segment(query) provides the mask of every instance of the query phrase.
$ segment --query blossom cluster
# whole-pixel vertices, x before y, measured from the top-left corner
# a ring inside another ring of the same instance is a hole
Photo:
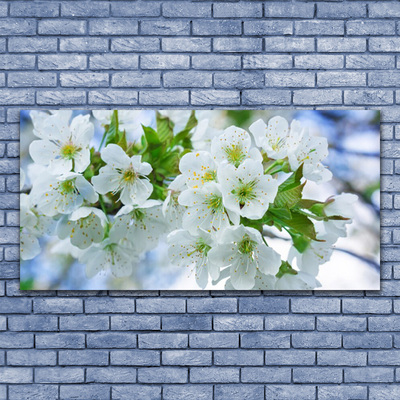
[[[91,114],[103,128],[103,137],[98,146],[94,146],[94,128],[90,114],[73,116],[72,111],[31,111],[34,139],[30,144],[29,153],[32,160],[26,174],[21,169],[21,258],[28,261],[41,253],[40,238],[44,235],[53,235],[61,239],[85,268],[88,279],[109,271],[117,278],[133,275],[146,252],[155,248],[161,239],[166,238],[171,263],[192,275],[200,288],[211,287],[224,280],[225,289],[313,289],[320,285],[317,279],[319,267],[330,259],[335,242],[346,235],[346,226],[351,223],[352,205],[358,198],[354,194],[345,193],[320,201],[303,198],[303,190],[308,180],[323,184],[333,177],[323,163],[328,154],[328,143],[324,137],[310,135],[299,121],[293,120],[290,125],[283,117],[273,117],[269,121],[257,120],[246,130],[237,126],[222,127],[215,123],[212,112],[172,110],[155,112],[155,127],[139,125],[139,111],[97,110]],[[271,236],[284,230],[292,242],[286,261],[274,248]],[[133,131],[137,135],[130,141]]]

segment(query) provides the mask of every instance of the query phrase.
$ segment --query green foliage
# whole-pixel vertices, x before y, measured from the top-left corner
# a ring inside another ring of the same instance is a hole
[[[282,261],[281,264],[280,268],[277,274],[276,275],[277,278],[281,278],[282,276],[286,274],[296,275],[299,273],[295,270],[294,270],[288,261]]]

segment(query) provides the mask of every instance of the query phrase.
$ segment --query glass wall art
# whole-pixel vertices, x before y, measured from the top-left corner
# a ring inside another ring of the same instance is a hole
[[[20,285],[23,290],[342,290],[379,290],[380,286],[380,204],[380,116],[378,111],[282,110],[27,110],[21,112]]]

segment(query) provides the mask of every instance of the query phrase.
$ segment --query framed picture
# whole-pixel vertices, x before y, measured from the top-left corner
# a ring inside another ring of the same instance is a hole
[[[380,184],[380,116],[378,111],[252,110],[34,110],[21,112],[21,172],[20,223],[21,289],[28,290],[375,290],[380,288],[379,262],[380,236],[379,210]]]

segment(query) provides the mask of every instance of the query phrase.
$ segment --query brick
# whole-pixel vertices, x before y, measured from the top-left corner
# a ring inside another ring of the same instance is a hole
[[[327,72],[318,72],[317,77],[317,83],[319,87],[344,87],[353,86],[357,87],[362,86],[366,86],[366,73],[362,72],[355,72],[339,71],[341,72],[333,71]]]
[[[304,332],[300,333],[292,333],[292,346],[295,348],[341,348],[341,334],[337,333],[319,332]]]
[[[215,316],[213,322],[214,330],[219,331],[226,331],[239,330],[246,331],[263,330],[263,317],[261,316]]]
[[[343,313],[366,314],[387,314],[391,313],[392,309],[392,303],[390,300],[380,299],[342,299],[342,305]]]
[[[235,53],[240,52],[246,53],[251,52],[258,52],[262,51],[262,38],[213,38],[213,52],[233,52]]]
[[[194,348],[210,348],[208,347],[217,348],[239,348],[239,333],[234,333],[212,332],[210,333],[193,333],[189,334],[189,347]]]
[[[189,21],[181,21],[177,20],[171,21],[167,20],[153,21],[149,20],[145,20],[141,22],[141,29],[140,33],[143,35],[169,36],[176,35],[188,35],[190,32],[190,25]]]
[[[293,382],[296,383],[342,383],[342,370],[339,368],[333,368],[328,367],[322,368],[302,368],[298,367],[293,369]]]
[[[31,305],[32,303],[30,299],[26,298],[1,298],[0,301],[0,314],[7,314],[12,310],[13,315],[14,314],[29,314],[31,311]],[[3,231],[6,232],[8,231]]]
[[[190,370],[190,382],[193,383],[239,383],[239,368],[223,367],[214,367],[210,368],[202,367],[192,367]]]
[[[314,18],[314,4],[310,3],[303,3],[295,4],[280,2],[267,2],[264,6],[264,16],[271,18]]]
[[[34,343],[34,338],[32,333],[20,333],[0,332],[0,336],[1,346],[3,349],[12,348],[20,349],[23,348],[32,348]]]
[[[328,386],[318,385],[318,393],[319,399],[324,400],[334,400],[339,398],[342,399],[354,399],[367,400],[367,390],[368,390],[366,386],[347,385],[337,386],[339,385]]]
[[[188,380],[188,372],[186,368],[164,367],[154,368],[150,367],[145,369],[139,368],[138,371],[138,382],[143,383],[186,383]]]
[[[4,367],[0,369],[0,383],[5,383],[9,384],[18,383],[28,383],[32,382],[33,378],[33,368],[16,368]]]
[[[315,49],[315,42],[313,38],[303,38],[281,37],[274,37],[268,38],[268,37],[264,39],[265,49],[268,52],[282,52],[286,53],[291,52],[297,53],[302,52],[313,52]]]
[[[8,46],[9,52],[16,53],[20,53],[24,52],[31,53],[39,53],[56,52],[57,48],[57,39],[48,37],[10,37],[8,40]]]
[[[386,21],[383,24],[381,21],[367,20],[351,20],[346,22],[346,29],[347,35],[355,35],[359,36],[366,35],[395,35],[395,26],[394,21]]]
[[[187,331],[194,330],[198,331],[211,330],[212,328],[212,317],[210,316],[187,315],[183,316],[162,316],[162,329],[166,331]]]
[[[393,104],[393,92],[390,90],[366,89],[362,90],[344,90],[344,100],[345,104],[354,105],[362,105],[360,104],[369,105],[382,105]]]
[[[172,93],[173,92],[149,91],[145,91],[143,90],[139,92],[139,104],[144,105],[169,105],[171,96],[172,94],[174,97],[174,105],[189,105],[189,92],[185,90],[176,90]],[[182,312],[180,304],[175,309],[173,305],[175,303],[171,301],[171,305],[164,310],[160,313],[167,312],[177,313]],[[151,311],[146,311],[146,307],[142,305],[140,309],[145,310],[141,312],[153,312]],[[163,304],[161,300],[165,300],[160,298],[161,302],[158,304]],[[170,309],[172,311],[166,311]],[[154,307],[157,309],[157,306]]]
[[[61,16],[66,17],[103,17],[109,15],[109,4],[104,2],[92,1],[93,2],[63,3],[61,5]]]
[[[247,333],[241,334],[241,347],[246,348],[290,348],[290,333],[279,333],[259,332],[256,333]]]
[[[276,87],[315,87],[315,74],[308,72],[280,72],[270,71],[265,74],[265,86],[273,88]]]
[[[82,35],[86,33],[86,26],[85,21],[74,20],[64,19],[57,19],[55,20],[42,20],[38,21],[38,33],[41,35]]]
[[[244,367],[241,372],[241,376],[242,382],[249,383],[290,383],[291,379],[291,368],[284,368],[248,367]]]
[[[114,332],[102,332],[98,333],[92,333],[88,334],[86,339],[88,348],[135,348],[137,339],[135,334],[130,333]]]
[[[400,17],[400,6],[398,3],[394,2],[387,2],[383,3],[379,2],[381,3],[371,3],[369,6],[369,17],[374,18],[391,18]]]
[[[92,35],[134,35],[138,34],[138,22],[132,19],[125,19],[127,20],[109,18],[107,19],[91,19],[89,22],[89,34]]]
[[[95,366],[108,365],[108,352],[103,350],[60,350],[59,353],[59,365],[93,365]]]
[[[264,394],[264,390],[263,386],[259,385],[216,385],[215,390],[215,400],[224,400],[229,399],[236,400],[243,399],[249,396],[248,398],[262,398]]]
[[[361,53],[366,51],[366,40],[362,38],[317,38],[317,51],[320,52],[346,53],[351,52],[357,53]]]
[[[381,70],[394,68],[395,61],[393,56],[385,55],[374,55],[368,54],[370,55],[346,55],[346,68],[355,69],[379,69]]]
[[[400,83],[400,71],[373,71],[375,72],[370,72],[368,76],[368,80],[369,86],[376,87],[387,87],[398,86]]]
[[[178,365],[187,366],[206,366],[212,364],[212,351],[192,350],[168,350],[162,352],[162,364],[174,366]]]
[[[56,352],[52,350],[25,350],[12,350],[7,352],[7,364],[11,366],[56,366]]]
[[[106,385],[98,384],[93,384],[89,385],[60,385],[60,399],[65,399],[82,398],[87,399],[106,400],[110,398],[110,386]]]
[[[181,385],[167,385],[163,387],[163,400],[185,400],[189,398],[195,398],[198,400],[207,400],[213,397],[213,387],[208,385],[189,385],[187,384],[183,386]]]
[[[239,56],[229,55],[216,55],[192,55],[192,65],[194,69],[209,70],[223,70],[227,69],[232,70],[237,70],[241,68],[241,60]],[[187,62],[187,67],[189,64],[189,59]]]
[[[188,344],[188,334],[172,333],[150,333],[148,334],[139,334],[138,340],[139,348],[154,349],[161,348],[186,348]]]
[[[370,317],[368,320],[368,327],[370,331],[399,331],[400,329],[400,316],[386,316],[380,317]],[[373,299],[376,300],[378,299]]]
[[[163,73],[163,81],[164,87],[180,88],[205,87],[212,87],[212,74],[208,72],[192,71],[179,72],[171,71]],[[157,85],[159,87],[159,81]]]
[[[211,39],[205,38],[163,38],[161,47],[164,52],[172,52],[180,53],[184,48],[186,52],[211,52]]]
[[[87,65],[87,60],[85,55],[80,55],[76,54],[70,55],[63,55],[60,54],[56,55],[38,55],[38,66],[39,70],[54,70],[77,69],[85,69]]]
[[[320,331],[365,331],[367,326],[367,321],[365,317],[339,316],[317,316],[317,329]]]
[[[233,313],[237,311],[237,300],[233,298],[209,298],[201,299],[197,298],[192,298],[187,300],[187,309],[189,313]]]
[[[390,334],[384,333],[369,333],[365,333],[347,334],[343,335],[343,347],[346,348],[364,349],[383,348],[392,348],[392,338]]]
[[[293,315],[287,315],[271,316],[273,315],[265,317],[265,330],[269,330],[273,331],[278,330],[282,330],[286,331],[289,330],[299,331],[310,330],[314,330],[315,326],[314,317],[303,316]]]
[[[193,90],[191,93],[191,104],[195,106],[202,105],[206,105],[210,104],[211,105],[215,104],[220,105],[240,105],[240,94],[236,92],[232,91],[224,90]]]
[[[367,13],[366,6],[365,4],[357,3],[345,3],[338,6],[333,3],[317,3],[317,17],[320,18],[345,19],[366,17]]]
[[[159,316],[130,315],[120,315],[116,316],[111,316],[111,330],[133,330],[137,331],[144,330],[159,330],[161,325]]]
[[[111,365],[141,366],[156,366],[160,365],[160,355],[158,351],[148,350],[114,350],[110,352],[110,359]]]
[[[114,52],[156,52],[160,50],[160,39],[156,38],[148,37],[132,37],[128,38],[111,38],[111,50]]]
[[[159,55],[142,55],[140,58],[140,65],[142,69],[189,69],[189,56],[185,55],[171,55],[161,54]]]
[[[247,105],[260,105],[264,104],[271,105],[287,105],[291,103],[291,92],[286,90],[275,90],[267,91],[254,89],[256,90],[244,90],[242,93],[242,104]]]
[[[296,365],[314,365],[316,361],[316,354],[314,351],[304,350],[265,350],[265,365],[271,365],[280,366],[285,365],[289,366]]]
[[[368,352],[368,361],[369,365],[396,365],[394,366],[400,365],[400,352],[395,350],[373,350]]]
[[[239,298],[239,312],[242,313],[285,313],[289,311],[289,299],[282,297],[283,298],[275,297],[271,298],[265,297],[257,297],[253,298]]]
[[[294,62],[296,68],[303,69],[338,69],[343,68],[344,62],[344,56],[340,55],[322,55],[318,54],[316,55],[296,55]]]
[[[136,91],[128,90],[120,90],[105,89],[99,90],[94,91],[94,90],[89,93],[89,97],[88,102],[90,104],[96,104],[108,105],[112,104],[119,105],[117,104],[128,105],[136,105],[138,101],[138,94]]]
[[[86,92],[82,90],[83,91],[77,91],[73,90],[69,91],[65,90],[61,91],[57,91],[51,90],[53,91],[44,91],[37,93],[37,104],[44,105],[68,105],[85,104],[86,100]]]
[[[344,370],[344,378],[345,382],[358,383],[366,382],[370,383],[379,382],[377,383],[394,382],[394,376],[393,369],[389,368],[373,367],[375,368],[367,367],[362,368],[348,368]]]
[[[22,69],[26,70],[33,69],[35,65],[35,55],[19,55],[11,54],[9,55],[2,55],[0,61],[0,68],[4,70]]]
[[[241,21],[233,20],[193,20],[192,25],[193,35],[201,36],[205,35],[206,36],[232,36],[241,35],[242,31],[242,26]],[[171,4],[170,2],[166,4]],[[185,9],[188,5],[187,3]]]
[[[66,87],[107,87],[109,84],[109,75],[106,73],[60,73],[60,82],[61,86]]]
[[[159,87],[161,82],[161,76],[160,72],[150,71],[146,72],[142,71],[139,72],[133,71],[128,73],[124,72],[118,72],[114,73],[111,77],[111,85],[114,87],[120,87],[122,88],[127,87]],[[165,83],[165,77],[164,79],[164,85]]]
[[[39,368],[35,370],[35,382],[40,383],[83,383],[85,378],[84,377],[84,369],[79,367],[75,367],[64,368],[55,367],[51,368]]]
[[[304,21],[295,21],[295,34],[303,36],[311,36],[322,35],[331,36],[337,35],[339,36],[344,35],[344,21],[332,21],[310,20]]]
[[[267,385],[265,392],[266,398],[274,398],[282,400],[291,400],[298,397],[304,400],[314,400],[316,395],[316,391],[315,386],[306,385],[302,384],[303,385]]]
[[[29,19],[23,18],[19,19],[14,17],[11,24],[9,19],[0,20],[0,36],[4,36],[27,35],[34,35],[36,31],[36,21],[33,19]]]
[[[85,299],[85,313],[94,313],[98,314],[105,313],[133,313],[135,310],[135,299],[120,299],[116,298],[112,299],[108,298],[104,299],[98,298]]]
[[[108,52],[108,39],[95,37],[88,38],[84,37],[77,38],[60,38],[60,51],[65,52]]]
[[[237,18],[250,17],[254,18],[258,17],[262,17],[262,4],[256,3],[242,3],[234,4],[236,3],[229,4],[229,7],[222,3],[214,3],[213,14],[214,18]]]
[[[9,387],[9,399],[12,400],[25,399],[46,400],[50,398],[56,398],[58,395],[58,387],[55,385],[41,385],[31,384],[29,385],[14,385]]]
[[[245,35],[254,35],[258,36],[267,35],[289,35],[293,34],[293,23],[290,21],[266,20],[262,21],[245,21],[243,26]]]
[[[37,72],[10,72],[8,75],[8,86],[11,87],[57,87],[57,77],[55,73]]]
[[[291,302],[291,308],[292,312],[297,313],[340,313],[340,299],[328,298],[311,299],[303,298],[294,298]]]
[[[29,3],[21,2],[14,2],[10,4],[10,16],[15,17],[55,17],[59,16],[59,6],[57,3],[41,2],[33,2]]]
[[[397,52],[400,46],[400,38],[387,37],[383,38],[378,37],[374,37],[369,39],[369,50],[372,52]]]
[[[140,385],[136,384],[134,385],[120,385],[112,387],[112,398],[115,399],[136,400],[140,400],[144,398],[151,400],[161,400],[161,386],[157,386],[153,385],[150,386],[146,385]]]
[[[111,70],[138,69],[138,56],[133,54],[129,55],[121,54],[97,54],[89,56],[89,65],[91,69],[98,70]]]
[[[8,324],[9,330],[14,331],[56,331],[58,328],[58,324],[57,317],[53,316],[42,316],[31,315],[27,316],[12,316],[8,317]],[[26,300],[24,299],[14,299],[17,300]]]
[[[336,350],[328,350],[326,351],[318,351],[317,356],[317,364],[325,366],[367,366],[367,353],[365,352],[354,351]]]
[[[162,5],[162,13],[164,17],[181,18],[204,18],[211,17],[211,3],[193,3],[181,2],[175,1],[177,2],[167,2]]]
[[[98,331],[99,330],[109,330],[109,318],[106,316],[76,315],[74,316],[64,316],[60,317],[60,329],[65,331],[72,330]]]
[[[264,355],[263,351],[259,350],[221,350],[219,351],[214,351],[214,365],[226,366],[255,365],[264,365]]]
[[[38,298],[33,300],[33,307],[34,313],[39,314],[58,314],[79,313],[83,313],[83,304],[82,300],[78,299],[52,298],[42,299]]]
[[[87,368],[86,373],[86,382],[91,383],[132,383],[136,382],[136,370],[131,368],[126,368],[111,367],[107,368]]]

